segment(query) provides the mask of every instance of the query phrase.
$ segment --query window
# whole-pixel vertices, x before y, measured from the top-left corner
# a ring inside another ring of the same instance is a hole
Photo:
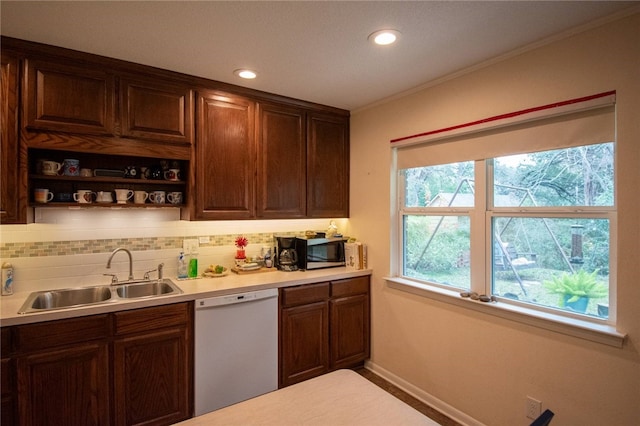
[[[571,112],[553,113],[531,120],[522,117],[511,119],[509,124],[444,137],[396,146],[398,196],[397,221],[397,276],[431,287],[491,296],[499,303],[594,322],[614,323],[615,305],[611,297],[615,292],[613,245],[615,238],[615,117],[611,99],[599,99],[601,106],[585,108],[579,102],[570,104]]]

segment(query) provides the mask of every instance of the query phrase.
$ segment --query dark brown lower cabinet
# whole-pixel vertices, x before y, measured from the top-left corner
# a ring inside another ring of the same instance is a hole
[[[308,379],[326,373],[329,367],[328,322],[328,305],[325,301],[282,309],[281,320],[281,333],[282,346],[281,361],[281,387]]]
[[[99,343],[79,344],[63,349],[21,356],[17,358],[19,417],[21,425],[51,425],[58,424],[81,425],[109,425],[109,389],[108,346],[106,342]]]
[[[0,425],[11,425],[15,424],[16,397],[15,382],[15,364],[12,358],[13,346],[11,336],[11,328],[4,328],[0,329],[1,339],[0,344],[1,360],[0,364],[1,368],[0,372],[1,392]]]
[[[360,363],[369,357],[369,338],[370,334],[369,305],[369,294],[360,294],[330,300],[331,334],[330,338],[331,344],[331,351],[330,366],[332,370],[351,367]]]
[[[370,327],[369,276],[284,288],[280,290],[279,387],[284,387],[325,373],[337,369],[355,367],[362,364],[370,355]]]
[[[177,304],[166,306],[116,313],[116,338],[113,344],[115,425],[164,425],[171,424],[190,418],[192,411],[192,349],[191,304]]]
[[[15,362],[16,376],[15,394],[11,392],[12,383],[3,377],[2,425],[168,425],[190,418],[193,411],[193,304],[189,302],[156,307],[4,328],[2,333],[14,338],[13,351],[8,358],[3,358],[3,376],[7,367]],[[12,398],[4,397],[14,395],[17,400],[17,412]],[[5,417],[17,413],[17,418]]]

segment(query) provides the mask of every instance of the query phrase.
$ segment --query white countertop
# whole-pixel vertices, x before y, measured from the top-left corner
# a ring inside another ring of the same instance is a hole
[[[307,271],[298,271],[292,272],[274,271],[240,275],[230,272],[227,276],[214,278],[202,278],[186,280],[179,280],[169,277],[183,292],[182,294],[156,297],[125,300],[121,299],[88,306],[25,314],[17,314],[19,310],[31,292],[17,292],[9,296],[1,296],[0,301],[0,326],[7,326],[70,318],[147,307],[156,306],[205,298],[265,289],[285,287],[369,275],[373,272],[369,269],[361,270],[349,270],[345,267]]]

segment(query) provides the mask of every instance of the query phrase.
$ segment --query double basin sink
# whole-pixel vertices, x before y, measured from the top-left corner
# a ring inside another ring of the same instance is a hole
[[[34,292],[30,294],[18,313],[22,314],[98,304],[116,301],[122,299],[150,298],[182,293],[181,289],[174,284],[170,279],[130,282],[120,284],[44,291]]]

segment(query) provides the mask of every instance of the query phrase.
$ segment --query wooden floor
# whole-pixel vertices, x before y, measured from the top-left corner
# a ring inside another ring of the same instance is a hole
[[[355,371],[365,378],[396,397],[438,423],[443,426],[461,426],[460,424],[408,394],[379,376],[364,368],[355,369]]]

